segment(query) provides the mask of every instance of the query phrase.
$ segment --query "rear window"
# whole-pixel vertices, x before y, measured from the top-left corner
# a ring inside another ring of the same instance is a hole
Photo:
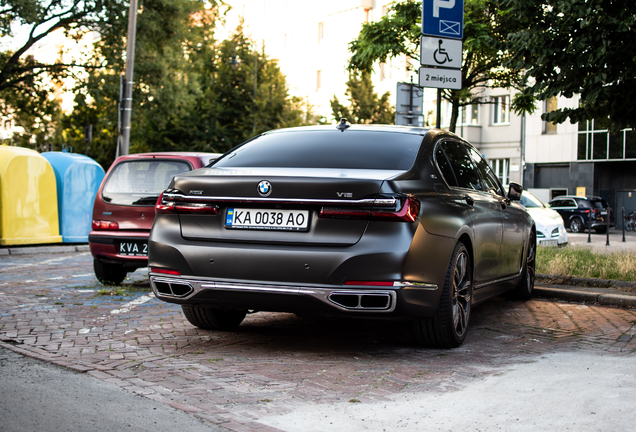
[[[605,209],[608,207],[609,207],[606,201],[604,200],[590,200],[590,204],[596,209]]]
[[[110,174],[103,188],[102,195],[103,200],[109,203],[121,205],[154,205],[161,192],[165,190],[174,176],[192,170],[191,166],[187,162],[170,160],[142,160],[140,161],[126,161],[117,165]]]
[[[365,169],[392,170],[409,170],[413,165],[422,141],[422,136],[414,134],[377,131],[361,131],[349,130],[344,132],[315,131],[289,132],[266,134],[244,144],[213,164],[214,167],[259,167],[304,168]]]

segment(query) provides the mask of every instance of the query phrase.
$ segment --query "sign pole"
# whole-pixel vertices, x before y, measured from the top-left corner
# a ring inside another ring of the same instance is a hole
[[[441,103],[442,89],[438,87],[437,92],[437,113],[436,124],[436,128],[440,129],[441,127]]]

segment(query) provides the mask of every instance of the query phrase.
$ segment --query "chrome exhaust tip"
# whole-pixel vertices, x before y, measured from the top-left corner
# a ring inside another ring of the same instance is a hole
[[[185,297],[191,294],[195,289],[188,283],[168,281],[154,281],[153,283],[157,294],[165,296],[180,297]]]
[[[340,292],[336,291],[329,294],[328,298],[330,302],[335,304],[342,308],[350,310],[389,310],[392,306],[392,296],[387,292],[358,292],[352,291]]]

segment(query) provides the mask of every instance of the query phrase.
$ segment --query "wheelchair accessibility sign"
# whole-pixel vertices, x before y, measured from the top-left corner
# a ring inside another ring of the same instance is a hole
[[[460,69],[462,65],[462,40],[448,39],[436,37],[422,36],[420,46],[421,50],[420,55],[420,63],[423,65],[448,68]]]
[[[463,35],[463,26],[464,0],[423,0],[422,19],[422,34],[432,36],[451,38],[462,40]]]

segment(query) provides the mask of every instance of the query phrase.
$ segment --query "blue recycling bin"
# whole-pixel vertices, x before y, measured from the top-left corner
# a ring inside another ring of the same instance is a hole
[[[88,243],[88,235],[91,228],[93,203],[97,192],[105,175],[103,168],[93,159],[84,155],[65,152],[45,152],[41,155],[48,160],[52,167],[56,177],[59,223],[59,230],[64,243]]]

